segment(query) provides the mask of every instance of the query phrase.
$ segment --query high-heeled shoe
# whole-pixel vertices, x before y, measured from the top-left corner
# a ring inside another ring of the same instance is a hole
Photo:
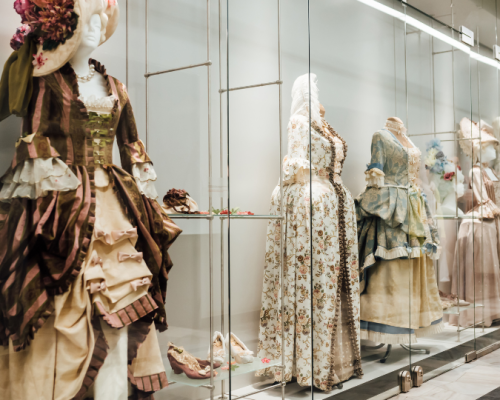
[[[217,376],[217,372],[211,370],[210,361],[206,360],[201,360],[188,353],[184,348],[176,346],[169,342],[169,347],[167,355],[170,364],[175,374],[180,374],[184,372],[188,378],[195,379],[203,379],[210,378],[213,373],[213,377]],[[214,369],[220,367],[221,363],[214,363]]]
[[[228,350],[231,345],[231,355],[235,360],[239,364],[244,364],[253,362],[253,351],[250,351],[247,347],[234,333],[231,333],[226,336],[225,340]]]
[[[224,338],[221,332],[216,331],[214,334],[213,341],[213,350],[214,362],[219,362],[217,363],[223,364],[226,356],[226,343]],[[210,357],[210,348],[209,346],[207,358],[209,361]]]

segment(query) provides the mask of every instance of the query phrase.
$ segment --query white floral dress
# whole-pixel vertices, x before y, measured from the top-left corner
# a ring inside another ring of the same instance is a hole
[[[325,123],[325,133],[317,126],[311,130],[312,163],[309,159],[309,119],[304,116],[292,116],[288,126],[288,156],[284,159],[285,255],[284,278],[285,380],[290,381],[294,375],[301,386],[314,386],[323,390],[330,390],[335,384],[347,380],[354,374],[362,376],[359,347],[359,284],[357,230],[354,202],[350,193],[342,183],[340,176],[346,149],[345,143],[330,126]],[[259,340],[259,356],[275,360],[281,359],[281,319],[280,244],[281,224],[280,220],[271,220],[268,225]],[[272,195],[270,214],[280,215],[280,188],[278,184]],[[281,369],[269,369],[258,371],[257,375],[274,374],[276,380],[281,381]],[[310,191],[309,172],[312,168],[312,197]],[[310,200],[313,208],[311,233]],[[311,294],[311,264],[313,280],[313,291]],[[311,263],[311,237],[313,244],[313,254]],[[311,296],[314,310],[311,314]]]

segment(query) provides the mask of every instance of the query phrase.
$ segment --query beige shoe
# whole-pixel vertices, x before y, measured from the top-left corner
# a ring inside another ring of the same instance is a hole
[[[240,364],[244,364],[253,362],[253,352],[249,350],[243,342],[235,335],[231,332],[229,340],[229,333],[226,337],[225,341],[227,347],[231,346],[231,356],[235,359],[236,363]]]
[[[214,334],[213,341],[213,350],[214,362],[219,362],[217,363],[223,364],[226,356],[226,343],[224,338],[221,332],[216,331]],[[207,359],[210,360],[210,348],[209,346],[208,352]]]

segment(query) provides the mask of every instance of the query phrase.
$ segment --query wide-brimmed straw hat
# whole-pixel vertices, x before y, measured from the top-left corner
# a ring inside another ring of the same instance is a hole
[[[33,76],[44,76],[56,71],[66,64],[75,54],[82,40],[83,26],[89,23],[92,16],[96,14],[100,15],[102,24],[101,39],[100,44],[108,40],[117,28],[119,16],[119,9],[117,0],[15,0],[14,7],[20,16],[24,24],[22,28],[25,33],[29,32],[35,35],[37,42],[37,53],[33,61],[34,66]],[[16,35],[22,36],[19,29],[12,41],[16,40]]]
[[[459,138],[460,136],[460,145],[465,154],[473,159],[473,162],[478,162],[481,149],[487,146],[492,145],[498,150],[500,143],[498,139],[494,137],[493,128],[481,120],[481,126],[476,122],[472,121],[468,118],[464,117],[460,123]]]

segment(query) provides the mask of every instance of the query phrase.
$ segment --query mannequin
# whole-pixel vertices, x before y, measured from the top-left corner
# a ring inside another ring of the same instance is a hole
[[[0,230],[0,271],[10,271],[9,279],[0,281],[0,372],[6,377],[0,386],[0,399],[7,400],[39,398],[59,400],[92,398],[125,400],[129,398],[128,381],[134,388],[134,398],[149,398],[168,384],[156,332],[167,330],[165,305],[168,274],[173,265],[167,251],[181,231],[160,208],[154,186],[156,174],[136,126],[131,102],[124,84],[106,73],[105,66],[88,57],[113,34],[118,24],[119,11],[117,1],[89,0],[72,0],[75,17],[71,14],[71,37],[65,36],[51,44],[52,49],[45,51],[41,43],[53,38],[47,30],[39,29],[23,45],[30,51],[37,47],[37,57],[21,59],[22,68],[7,70],[15,79],[31,79],[33,90],[26,93],[20,108],[24,113],[22,134],[13,149],[13,162],[0,181],[0,197],[3,219]],[[39,2],[30,14],[23,13],[22,20],[35,24],[52,8],[51,2]],[[51,31],[63,31],[67,24],[60,15],[48,22]],[[121,168],[114,163],[113,149],[115,142],[120,151]],[[25,222],[21,233],[17,228],[21,217]],[[28,283],[29,290],[19,290]]]
[[[120,400],[127,400],[131,390],[127,377],[127,341],[128,331],[126,326],[118,330],[112,328],[106,323],[101,321],[101,327],[105,334],[109,346],[108,355],[95,381],[94,387],[89,392],[89,396],[97,400],[115,399]],[[100,44],[102,24],[100,15],[94,14],[86,25],[82,26],[83,31],[81,43],[70,62],[78,78],[80,97],[86,99],[93,98],[98,99],[108,97],[109,93],[106,82],[102,74],[97,71],[89,81],[82,81],[80,77],[86,76],[92,71],[89,65],[89,59]],[[103,171],[99,166],[97,170]]]
[[[462,197],[465,191],[463,184],[459,184],[457,188],[456,196],[454,192],[447,195],[444,199],[441,205],[441,211],[443,215],[453,215],[457,212],[460,217],[464,215],[463,211],[459,207],[457,210],[456,199]]]
[[[490,145],[489,145],[481,151],[481,159],[482,163],[488,163],[496,159],[497,156],[496,151],[494,146]],[[484,169],[492,181],[498,181],[498,179],[494,174],[489,166],[484,166]]]
[[[100,44],[102,24],[100,15],[94,14],[90,19],[89,23],[83,26],[83,31],[82,40],[75,54],[70,62],[78,77],[80,77],[88,75],[90,71],[89,64],[89,59]],[[93,95],[98,98],[107,97],[109,94],[105,79],[98,71],[89,81],[83,82],[79,79],[79,87],[80,95],[87,98]]]
[[[419,337],[436,334],[444,328],[442,321],[443,316],[432,259],[439,258],[440,243],[437,230],[425,196],[419,184],[419,171],[421,160],[421,152],[406,135],[406,129],[400,118],[392,117],[386,120],[385,126],[373,135],[371,149],[371,159],[365,172],[367,187],[355,200],[357,217],[360,265],[364,268],[361,283],[361,338],[379,343],[394,344],[407,344]],[[408,323],[408,309],[401,309],[401,299],[411,299],[411,324]],[[408,270],[412,272],[414,285],[408,296]],[[401,198],[409,199],[404,202],[394,201]],[[409,218],[410,213],[415,219]]]
[[[498,177],[487,164],[496,158],[496,150],[500,145],[499,141],[487,130],[488,126],[481,121],[481,125],[464,117],[460,123],[459,133],[461,140],[460,145],[464,153],[472,159],[473,167],[470,172],[470,179],[469,186],[472,190],[472,203],[468,205],[467,215],[469,218],[463,220],[460,226],[456,246],[454,265],[454,272],[451,276],[451,289],[453,294],[472,304],[479,299],[482,305],[482,309],[479,315],[486,327],[490,326],[495,319],[500,318],[500,271],[499,266],[500,242],[499,238],[500,226],[500,183]],[[450,316],[450,324],[464,326],[468,326],[478,322],[477,310],[470,309],[463,312],[458,316],[454,315]]]

